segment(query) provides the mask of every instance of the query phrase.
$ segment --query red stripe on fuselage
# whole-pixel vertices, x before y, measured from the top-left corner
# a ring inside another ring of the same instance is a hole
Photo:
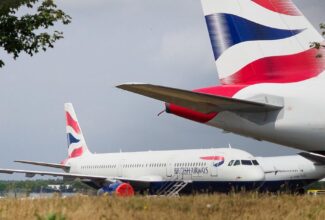
[[[66,121],[68,126],[72,127],[77,134],[80,134],[80,129],[78,123],[79,122],[77,122],[73,119],[69,113],[70,112],[66,112]]]
[[[319,52],[317,49],[310,49],[308,50],[294,55],[280,56],[268,57],[257,60],[249,64],[240,70],[236,73],[228,77],[221,80],[223,85],[231,85],[240,84],[251,85],[261,83],[290,83],[302,81],[312,78],[317,76],[325,70],[325,59],[321,57],[322,58],[315,58]]]
[[[291,0],[253,0],[255,3],[269,10],[282,14],[294,16],[300,16],[301,14],[300,12]]]
[[[218,160],[224,160],[224,157],[222,156],[206,156],[204,157],[200,157],[200,159],[205,160],[213,160],[211,161]]]

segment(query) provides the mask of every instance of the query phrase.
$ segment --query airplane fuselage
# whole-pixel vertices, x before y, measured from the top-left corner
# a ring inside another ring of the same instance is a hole
[[[209,122],[207,124],[232,132],[242,135],[252,137],[259,140],[264,140],[283,145],[300,149],[305,151],[320,152],[325,153],[325,104],[321,102],[323,94],[325,81],[324,77],[320,76],[303,82],[288,84],[261,84],[249,86],[243,89],[236,94],[234,98],[250,100],[258,96],[275,97],[283,102],[283,109],[279,111],[255,113],[233,112],[221,112]]]
[[[187,182],[188,186],[181,192],[191,192],[195,191],[199,192],[212,191],[225,192],[235,189],[240,189],[244,187],[247,189],[258,189],[262,191],[295,190],[300,189],[309,184],[325,177],[325,166],[317,164],[299,155],[279,157],[254,157],[248,153],[237,149],[223,149],[207,149],[191,150],[157,151],[123,153],[93,154],[68,160],[67,165],[71,166],[70,173],[83,174],[98,176],[107,176],[108,179],[115,177],[125,179],[140,180],[130,184],[137,190],[149,189],[153,193],[158,191],[165,185],[172,182]]]
[[[160,151],[156,151],[125,153],[93,154],[68,160],[67,164],[71,167],[70,172],[72,173],[103,176],[107,176],[108,178],[117,177],[142,181],[147,183],[141,184],[132,184],[136,189],[149,188],[152,190],[157,190],[163,186],[166,182],[188,182],[191,190],[228,191],[232,188],[239,188],[244,187],[247,189],[257,188],[264,180],[264,172],[258,164],[254,164],[255,158],[247,152],[235,149],[210,149],[188,150]],[[227,166],[231,160],[246,161],[248,165],[239,164],[235,166]]]
[[[270,192],[279,191],[279,189],[290,190],[294,191],[302,188],[325,177],[325,166],[318,164],[303,157],[299,155],[294,155],[290,156],[266,157],[256,157],[257,161],[261,166],[265,173],[265,179],[264,183],[260,186],[260,191],[266,191]]]
[[[231,97],[232,98],[282,106],[280,110],[260,112],[236,111],[230,111],[214,112],[207,114],[197,112],[171,104],[167,104],[167,112],[192,120],[222,129],[227,132],[230,132],[249,137],[259,140],[263,140],[311,152],[325,153],[325,104],[321,102],[324,90],[325,79],[323,74],[319,76],[302,82],[285,84],[265,83],[253,85],[229,86],[222,86],[200,89],[195,91],[211,95]]]

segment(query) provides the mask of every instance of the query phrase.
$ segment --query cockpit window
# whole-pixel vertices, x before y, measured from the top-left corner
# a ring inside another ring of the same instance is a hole
[[[242,165],[247,165],[251,166],[252,165],[252,161],[248,160],[241,160]]]
[[[234,160],[231,160],[228,165],[228,166],[232,166],[234,162]]]
[[[239,166],[240,164],[240,160],[237,160],[234,162],[234,166]]]
[[[260,164],[256,161],[258,160],[253,160],[252,163],[256,166]]]

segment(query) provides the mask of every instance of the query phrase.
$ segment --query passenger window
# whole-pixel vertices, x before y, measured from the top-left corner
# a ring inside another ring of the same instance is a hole
[[[252,165],[252,162],[249,160],[241,160],[241,164],[243,165],[250,166]]]
[[[232,166],[234,162],[234,160],[231,160],[228,165],[228,166]]]
[[[252,163],[256,166],[260,164],[256,161],[258,160],[253,160]]]
[[[234,162],[234,166],[239,166],[240,164],[240,160],[237,160]]]

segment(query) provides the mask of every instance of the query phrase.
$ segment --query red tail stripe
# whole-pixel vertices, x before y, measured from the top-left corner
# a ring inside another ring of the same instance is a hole
[[[291,0],[253,0],[253,2],[254,2],[265,8],[266,8],[269,10],[282,14],[294,16],[300,16],[301,14],[300,12]]]
[[[83,147],[78,148],[74,149],[70,155],[69,154],[69,158],[74,158],[82,156],[83,152]]]
[[[243,84],[250,85],[260,83],[290,83],[302,81],[312,78],[317,76],[325,70],[325,58],[316,58],[319,51],[315,49],[311,49],[304,52],[292,55],[282,56],[269,57],[260,59],[246,66],[236,73],[228,77],[221,80],[222,84],[226,85]]]
[[[69,113],[70,112],[66,112],[66,121],[68,126],[72,127],[77,134],[80,134],[80,129],[77,122],[73,119]]]

